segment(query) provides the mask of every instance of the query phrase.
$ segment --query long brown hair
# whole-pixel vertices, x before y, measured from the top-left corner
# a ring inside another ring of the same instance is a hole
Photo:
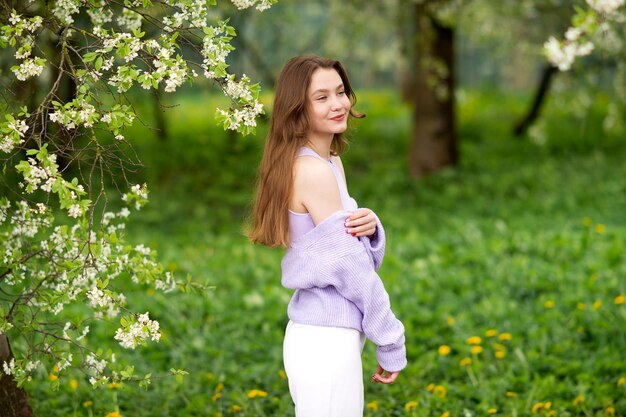
[[[278,77],[270,125],[258,174],[256,196],[252,213],[252,224],[248,236],[252,242],[272,247],[289,246],[289,219],[288,212],[293,186],[293,168],[298,150],[307,143],[307,136],[310,130],[307,92],[313,72],[318,68],[335,69],[342,80],[346,94],[349,98],[353,107],[357,101],[345,70],[339,61],[309,55],[295,57],[288,61]],[[342,133],[334,135],[331,145],[331,155],[341,155],[347,143]],[[350,109],[350,116],[360,118],[365,116]]]

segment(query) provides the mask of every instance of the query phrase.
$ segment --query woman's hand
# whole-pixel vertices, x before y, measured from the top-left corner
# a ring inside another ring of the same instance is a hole
[[[379,364],[377,372],[372,376],[371,382],[377,382],[385,384],[393,384],[399,375],[400,371],[393,372],[385,371]]]
[[[346,228],[346,232],[356,237],[366,236],[370,236],[375,233],[377,224],[376,221],[376,217],[371,209],[361,208],[353,212],[346,220],[345,224]]]

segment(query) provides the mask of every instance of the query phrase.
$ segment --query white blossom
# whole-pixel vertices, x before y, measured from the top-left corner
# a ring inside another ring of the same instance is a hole
[[[272,3],[267,0],[231,0],[236,7],[241,10],[249,8],[256,5],[256,10],[263,11],[271,7]]]
[[[85,359],[85,365],[89,368],[93,369],[95,371],[96,375],[96,376],[100,376],[103,372],[108,362],[104,359],[98,360],[98,358],[93,353],[89,353]]]
[[[626,0],[587,0],[588,5],[598,12],[608,14],[614,13],[617,9],[625,4]]]
[[[93,287],[91,290],[86,293],[87,297],[89,300],[91,306],[95,308],[98,307],[103,307],[107,306],[112,303],[113,303],[113,299],[107,294],[103,291],[97,287]]]
[[[544,45],[544,50],[547,57],[551,64],[558,67],[562,71],[569,70],[575,58],[574,50],[570,48],[566,49],[561,44],[555,37],[550,37],[548,41]]]
[[[575,41],[580,37],[583,32],[581,28],[575,27],[571,27],[566,31],[565,36],[565,38],[569,41]]]
[[[81,0],[56,0],[55,4],[51,12],[65,25],[70,25],[74,22],[73,15],[77,14],[79,11]]]
[[[15,26],[21,22],[21,15],[17,14],[14,11],[10,14],[9,21],[13,26]]]
[[[122,15],[117,18],[117,22],[119,26],[126,29],[131,31],[135,29],[140,29],[142,22],[142,16],[138,13],[134,12],[133,10],[127,9],[123,9]]]
[[[8,364],[5,360],[5,362],[3,362],[3,371],[5,375],[13,375],[15,372],[15,358],[11,358],[11,360]]]
[[[99,27],[105,23],[111,22],[113,18],[113,12],[111,9],[105,8],[101,2],[97,7],[92,7],[87,10],[87,14],[88,14],[91,20],[93,25]]]
[[[146,313],[139,315],[136,320],[129,325],[119,328],[116,332],[114,338],[119,341],[121,346],[128,349],[134,349],[138,344],[142,344],[149,338],[153,341],[159,341],[161,336],[159,329],[159,323],[149,319],[149,315],[146,311]]]
[[[79,341],[85,338],[89,332],[90,330],[89,326],[85,326],[85,329],[84,327],[83,331],[80,336],[76,338],[76,341]]]
[[[12,70],[18,80],[23,81],[29,78],[35,76],[39,76],[43,72],[45,60],[40,58],[38,59],[25,59],[20,65],[16,67],[12,67]]]
[[[230,77],[225,88],[225,93],[229,96],[235,99],[242,99],[246,101],[252,101],[253,97],[251,92],[248,87],[249,83],[249,78],[243,73],[242,79],[238,82],[234,81],[234,76]]]
[[[143,244],[138,244],[140,245],[136,245],[134,249],[139,253],[143,255],[149,256],[151,253],[151,252],[150,248],[145,247]]]
[[[78,204],[74,204],[70,206],[68,210],[68,215],[71,217],[76,218],[82,215],[83,212],[81,206]]]

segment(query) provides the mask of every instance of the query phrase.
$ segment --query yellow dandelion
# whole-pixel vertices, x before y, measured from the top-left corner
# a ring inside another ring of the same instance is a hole
[[[620,386],[625,385],[626,383],[626,378],[624,377],[620,377],[617,382],[617,385]]]
[[[542,412],[544,407],[544,406],[543,402],[538,402],[534,404],[532,408],[532,413],[538,414]]]
[[[377,411],[379,410],[379,406],[377,401],[372,401],[368,403],[367,404],[367,409],[373,411]]]
[[[498,359],[504,359],[506,355],[506,352],[504,351],[496,351],[495,353],[495,357]]]
[[[107,384],[107,387],[110,389],[118,389],[122,387],[122,384],[120,383],[114,382],[116,383],[111,383]]]
[[[428,392],[433,392],[434,388],[435,388],[435,384],[431,383],[432,384],[429,384],[426,388]]]
[[[455,319],[453,317],[449,317],[448,316],[447,321],[448,326],[453,326],[455,323]]]
[[[496,414],[498,410],[495,408],[491,408],[487,410],[487,413],[491,415]]]
[[[438,349],[438,351],[439,355],[444,356],[449,355],[451,351],[451,349],[449,346],[445,345],[441,345]]]
[[[556,415],[556,411],[555,410],[551,410],[546,413],[546,417],[554,417]]]
[[[549,402],[545,402],[544,405],[544,409],[547,410],[551,408],[552,403],[548,401]]]
[[[433,394],[437,395],[441,398],[445,398],[447,391],[445,387],[441,385],[436,385],[433,391]]]
[[[497,335],[498,331],[494,329],[490,329],[485,332],[486,337],[493,337]]]
[[[615,408],[611,405],[609,405],[604,411],[604,415],[607,417],[613,417],[615,414]]]
[[[509,398],[513,398],[517,397],[517,393],[512,391],[507,391],[505,394],[505,396]]]
[[[606,230],[606,228],[604,224],[597,224],[595,227],[595,229],[596,233],[600,234],[604,234]]]
[[[471,337],[470,337],[466,340],[468,344],[474,345],[478,345],[482,343],[482,339],[478,336],[473,336]]]
[[[78,386],[78,381],[76,379],[72,379],[69,381],[69,385],[72,390],[77,390]]]
[[[224,384],[220,382],[216,387],[215,390],[215,392],[221,392],[223,390],[224,386]]]
[[[285,371],[281,369],[281,370],[278,371],[279,378],[282,380],[285,380],[287,378],[286,373]]]
[[[601,300],[596,300],[593,304],[592,306],[594,310],[599,310],[602,306],[603,304]]]
[[[555,304],[556,303],[552,300],[548,300],[544,302],[544,306],[546,309],[550,309],[554,308]]]
[[[581,311],[583,311],[587,308],[586,307],[585,303],[580,302],[578,303],[577,304],[577,309]]]
[[[250,391],[249,391],[247,395],[249,399],[250,398],[261,397],[265,397],[269,394],[267,392],[260,390],[254,389]]]
[[[444,411],[446,412],[442,413],[441,417],[448,417],[450,416],[450,412],[448,411]]]
[[[578,406],[580,406],[585,401],[585,397],[582,395],[578,395],[573,401],[573,405]]]
[[[461,360],[459,364],[463,367],[468,366],[472,364],[472,362],[471,358],[465,358]]]
[[[410,412],[416,409],[417,407],[417,402],[415,401],[410,401],[406,403],[404,409],[405,407],[405,412]]]
[[[59,373],[59,369],[58,364],[55,364],[53,367],[52,372],[57,373]]]
[[[502,341],[509,341],[512,339],[512,335],[509,333],[501,333],[498,337],[499,340]]]
[[[584,217],[583,220],[583,225],[588,227],[589,226],[593,225],[591,224],[593,223],[591,218],[589,217]]]
[[[483,348],[480,346],[473,346],[471,349],[471,353],[476,355],[481,353],[483,352]]]
[[[238,405],[234,404],[229,407],[229,410],[232,412],[238,412],[242,410],[242,407]]]
[[[494,346],[495,349],[499,351],[505,351],[507,350],[505,345],[497,343]]]
[[[50,381],[55,381],[59,379],[58,375],[56,375],[52,373],[50,373],[48,377]]]
[[[212,401],[214,402],[218,400],[220,397],[221,399],[221,393],[218,392],[216,393],[212,396]]]
[[[212,416],[215,417],[222,417],[222,413],[218,411],[219,412],[214,412],[216,413]]]
[[[92,401],[86,401],[84,402],[83,403],[83,407],[87,408],[92,407],[93,403]]]
[[[104,417],[122,417],[118,411],[114,411],[109,413]]]
[[[614,300],[614,304],[619,305],[624,304],[626,301],[626,296],[624,295],[617,295]]]
[[[208,372],[207,374],[206,372],[206,376],[207,380],[213,380],[215,376],[214,375],[212,372]]]

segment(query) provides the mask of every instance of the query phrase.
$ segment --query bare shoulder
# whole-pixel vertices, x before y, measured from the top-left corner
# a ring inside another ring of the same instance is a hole
[[[294,166],[294,183],[296,186],[301,185],[318,187],[321,186],[328,186],[327,182],[336,182],[330,166],[323,161],[315,157],[309,156],[301,156],[296,159]]]
[[[298,212],[308,212],[312,217],[315,224],[318,224],[333,213],[342,209],[342,204],[339,189],[335,175],[330,165],[324,161],[314,157],[298,157],[294,166],[294,184],[293,193],[291,201],[291,209]]]

